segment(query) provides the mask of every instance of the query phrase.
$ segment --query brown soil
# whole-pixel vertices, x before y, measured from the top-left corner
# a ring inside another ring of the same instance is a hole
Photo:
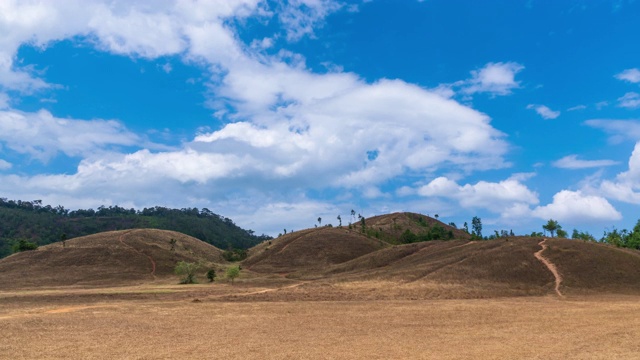
[[[549,270],[554,276],[555,280],[555,287],[554,289],[558,296],[563,297],[563,295],[560,290],[560,286],[562,282],[562,277],[558,271],[556,266],[545,257],[541,254],[547,249],[547,245],[545,243],[547,239],[543,239],[539,244],[541,246],[541,250],[540,250],[534,254],[536,258],[542,262]]]

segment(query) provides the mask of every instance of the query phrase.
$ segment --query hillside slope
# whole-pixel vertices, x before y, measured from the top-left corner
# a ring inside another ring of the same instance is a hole
[[[387,281],[399,284],[439,284],[449,288],[454,297],[487,297],[555,294],[555,278],[550,269],[534,255],[542,249],[543,238],[517,237],[508,240],[474,241],[435,241],[395,246],[371,253],[345,263],[335,265],[325,271],[324,275],[339,282],[368,281]],[[640,252],[606,245],[566,239],[546,239],[547,248],[540,253],[556,267],[561,277],[559,291],[563,294],[616,293],[640,294]]]
[[[407,212],[396,213],[381,215],[365,219],[365,225],[368,234],[394,244],[403,243],[403,234],[407,231],[416,235],[431,235],[432,239],[470,239],[471,235],[464,231],[451,226],[431,217],[420,214]]]
[[[613,293],[624,294],[640,294],[640,252],[596,243],[589,243],[578,240],[550,238],[515,237],[484,241],[454,240],[439,240],[397,245],[390,245],[371,237],[367,237],[354,230],[342,228],[320,228],[296,232],[252,248],[249,258],[243,263],[248,270],[265,274],[279,274],[292,278],[321,280],[316,283],[306,283],[306,287],[321,286],[323,296],[329,299],[350,298],[355,291],[366,298],[485,298],[509,296],[556,296]],[[297,288],[298,296],[304,289]]]
[[[322,271],[331,265],[343,263],[389,246],[380,240],[369,238],[357,232],[342,228],[321,227],[323,228],[303,230],[285,235],[252,248],[247,259],[243,262],[243,266],[255,272],[268,273],[291,273],[308,274]]]
[[[100,286],[150,282],[168,278],[177,279],[173,272],[177,261],[201,262],[209,266],[226,263],[222,256],[221,250],[192,237],[172,231],[144,229],[108,232],[67,240],[64,247],[59,243],[43,246],[34,251],[28,251],[15,254],[0,260],[0,289],[28,287],[44,287],[78,285]]]

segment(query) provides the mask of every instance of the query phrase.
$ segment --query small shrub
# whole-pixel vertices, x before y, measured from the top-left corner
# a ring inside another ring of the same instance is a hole
[[[232,266],[226,269],[226,277],[230,279],[233,284],[234,280],[234,279],[240,275],[240,267],[238,266]]]
[[[216,273],[214,269],[209,269],[206,274],[206,276],[209,281],[210,282],[214,282],[214,281],[216,277]]]
[[[177,275],[182,275],[183,277],[180,282],[182,284],[193,284],[197,283],[195,277],[197,270],[201,267],[199,264],[182,261],[177,263],[177,264],[174,270]]]
[[[247,251],[243,249],[231,249],[224,251],[222,255],[224,259],[230,262],[234,262],[241,261],[247,258]]]
[[[25,251],[35,250],[39,247],[38,246],[37,244],[23,239],[20,239],[19,241],[13,244],[12,249],[14,253]]]

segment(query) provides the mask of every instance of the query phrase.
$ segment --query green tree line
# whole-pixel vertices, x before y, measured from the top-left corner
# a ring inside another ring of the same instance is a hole
[[[207,209],[190,208],[174,209],[159,207],[145,208],[141,210],[128,209],[117,206],[102,206],[97,209],[81,209],[71,211],[60,206],[43,205],[41,200],[30,201],[0,199],[0,258],[12,254],[12,246],[22,239],[40,245],[44,245],[66,239],[93,234],[105,231],[145,228],[151,228],[177,231],[194,237],[223,249],[227,248],[246,249],[272,237],[265,235],[256,235],[253,231],[240,228],[231,219],[218,215]]]

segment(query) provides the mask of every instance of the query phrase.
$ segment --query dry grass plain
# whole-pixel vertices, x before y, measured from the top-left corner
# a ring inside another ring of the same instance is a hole
[[[165,283],[109,288],[78,288],[26,289],[0,292],[0,357],[5,359],[391,359],[640,359],[640,342],[636,341],[640,328],[640,298],[636,296],[553,296],[480,299],[366,300],[365,293],[385,283],[311,285],[299,282],[283,283],[246,279],[235,285],[222,283],[181,286]],[[341,300],[319,301],[327,288],[354,294]]]
[[[0,259],[0,359],[442,359],[640,359],[640,252],[572,240],[523,237],[492,241],[450,240],[391,246],[344,229],[321,229],[296,232],[254,247],[234,285],[222,279],[213,284],[177,285],[179,278],[171,273],[178,260],[199,262],[221,275],[230,264],[223,260],[220,250],[179,233],[155,230],[117,231],[68,240],[65,247],[55,244]]]

